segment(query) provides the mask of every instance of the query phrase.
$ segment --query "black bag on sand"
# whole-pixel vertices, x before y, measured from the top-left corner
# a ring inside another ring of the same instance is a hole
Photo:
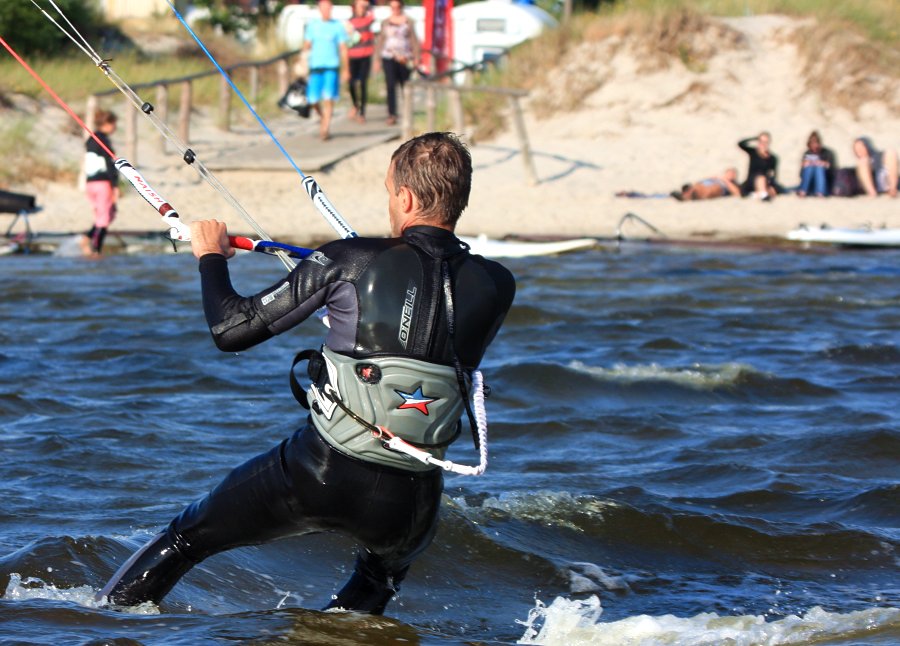
[[[306,93],[307,89],[307,84],[306,79],[301,77],[294,81],[288,88],[284,95],[278,102],[279,107],[283,109],[292,110],[304,118],[309,118],[310,114],[310,106],[308,102]]]
[[[5,213],[19,213],[25,211],[35,211],[35,196],[16,193],[0,190],[0,212]]]
[[[863,192],[858,179],[855,168],[839,168],[835,173],[834,184],[830,194],[833,196],[850,197],[862,194]]]

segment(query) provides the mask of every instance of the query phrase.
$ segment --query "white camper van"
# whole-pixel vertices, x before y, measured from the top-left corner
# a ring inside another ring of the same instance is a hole
[[[541,33],[544,29],[556,27],[557,22],[550,14],[535,5],[505,0],[484,0],[457,6],[452,11],[453,22],[455,67],[481,62],[501,54],[506,50]],[[288,49],[298,49],[302,45],[304,28],[307,21],[319,16],[318,8],[314,5],[287,5],[279,15],[277,31],[280,39]],[[422,6],[406,5],[404,11],[413,19],[420,42],[424,40],[425,12]],[[373,7],[376,20],[374,27],[376,33],[380,28],[380,23],[390,15],[390,7],[386,4]],[[335,5],[332,14],[336,20],[349,20],[352,8],[347,5]]]

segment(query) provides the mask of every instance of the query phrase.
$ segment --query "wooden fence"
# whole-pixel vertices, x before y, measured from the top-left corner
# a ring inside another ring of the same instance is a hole
[[[482,92],[502,95],[507,97],[514,128],[516,132],[523,161],[526,178],[531,185],[536,185],[538,181],[524,120],[520,99],[528,95],[527,91],[508,88],[465,84],[457,85],[447,82],[439,82],[417,79],[408,83],[403,96],[403,106],[401,118],[401,125],[404,141],[414,135],[415,94],[417,89],[422,89],[425,99],[426,131],[434,131],[436,124],[436,115],[438,103],[437,93],[444,93],[449,102],[455,133],[465,133],[464,113],[461,94],[469,92]]]
[[[163,123],[167,123],[168,117],[169,92],[171,87],[180,87],[177,132],[180,139],[188,146],[190,139],[190,124],[193,107],[193,82],[212,76],[219,76],[219,97],[216,120],[218,127],[225,131],[230,130],[231,118],[232,90],[228,81],[215,70],[172,79],[163,79],[131,86],[134,91],[154,89],[154,104],[145,103],[141,110],[150,111]],[[240,70],[246,70],[249,75],[248,100],[256,110],[261,83],[260,69],[275,65],[279,96],[283,95],[291,81],[290,59],[300,53],[297,49],[266,60],[246,62],[223,68],[230,77]],[[129,98],[124,97],[125,105],[122,111],[124,126],[124,143],[125,157],[136,165],[138,144],[137,112]],[[102,98],[119,93],[118,88],[90,95],[86,105],[87,125],[94,130],[93,118]],[[166,144],[165,136],[160,132],[159,145],[164,151]]]
[[[414,104],[417,89],[422,88],[425,98],[426,129],[432,132],[435,128],[438,93],[444,93],[449,100],[455,131],[462,134],[465,130],[462,94],[468,92],[487,92],[506,96],[517,136],[527,179],[532,186],[538,182],[524,121],[520,100],[528,95],[527,91],[505,88],[466,84],[456,85],[446,80],[440,81],[416,79],[407,84],[407,90],[403,94],[401,125],[404,141],[413,135],[413,118],[416,108]],[[154,103],[145,102],[141,109],[146,112],[150,111],[163,125],[168,123],[169,92],[171,87],[181,88],[176,133],[185,146],[189,146],[191,117],[193,110],[193,82],[212,76],[219,76],[219,97],[216,122],[220,130],[229,131],[231,124],[232,88],[226,79],[215,70],[172,79],[163,79],[131,86],[135,93],[149,89],[154,90]],[[240,70],[247,70],[249,77],[248,101],[256,110],[260,89],[260,69],[275,65],[279,97],[284,94],[291,81],[290,59],[299,54],[300,50],[294,50],[266,60],[246,62],[223,68],[230,77]],[[138,164],[138,114],[129,97],[125,97],[122,111],[124,124],[124,156],[133,164]],[[101,99],[119,93],[117,88],[88,96],[86,110],[86,123],[91,130],[95,129],[94,116]],[[160,133],[158,141],[161,149],[165,150],[167,142],[164,134]]]

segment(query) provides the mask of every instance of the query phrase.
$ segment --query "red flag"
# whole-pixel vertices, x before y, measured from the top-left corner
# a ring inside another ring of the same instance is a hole
[[[448,70],[451,66],[453,54],[453,23],[452,18],[453,0],[424,0],[423,5],[425,9],[425,34],[422,60],[424,69],[431,74],[439,74]]]

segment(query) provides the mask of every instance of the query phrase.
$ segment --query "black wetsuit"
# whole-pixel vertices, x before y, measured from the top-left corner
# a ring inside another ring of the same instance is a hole
[[[234,547],[261,543],[281,537],[335,529],[356,538],[362,545],[353,576],[329,606],[381,614],[415,557],[429,545],[435,532],[443,479],[440,468],[418,473],[368,462],[336,450],[308,421],[304,427],[269,451],[236,468],[206,497],[190,505],[120,569],[100,594],[120,605],[132,605],[148,600],[159,602],[184,573],[208,556]],[[325,343],[334,351],[354,357],[403,356],[452,366],[456,358],[466,370],[477,366],[514,300],[515,284],[512,275],[498,263],[467,253],[453,234],[440,228],[417,226],[406,229],[402,238],[384,239],[355,238],[328,243],[278,283],[252,297],[241,297],[232,289],[225,257],[211,253],[200,260],[204,310],[217,347],[226,351],[241,351],[287,330],[326,305],[331,326]],[[453,337],[449,334],[442,271],[446,261],[451,278],[455,326]],[[402,316],[410,288],[416,292],[413,316]]]

